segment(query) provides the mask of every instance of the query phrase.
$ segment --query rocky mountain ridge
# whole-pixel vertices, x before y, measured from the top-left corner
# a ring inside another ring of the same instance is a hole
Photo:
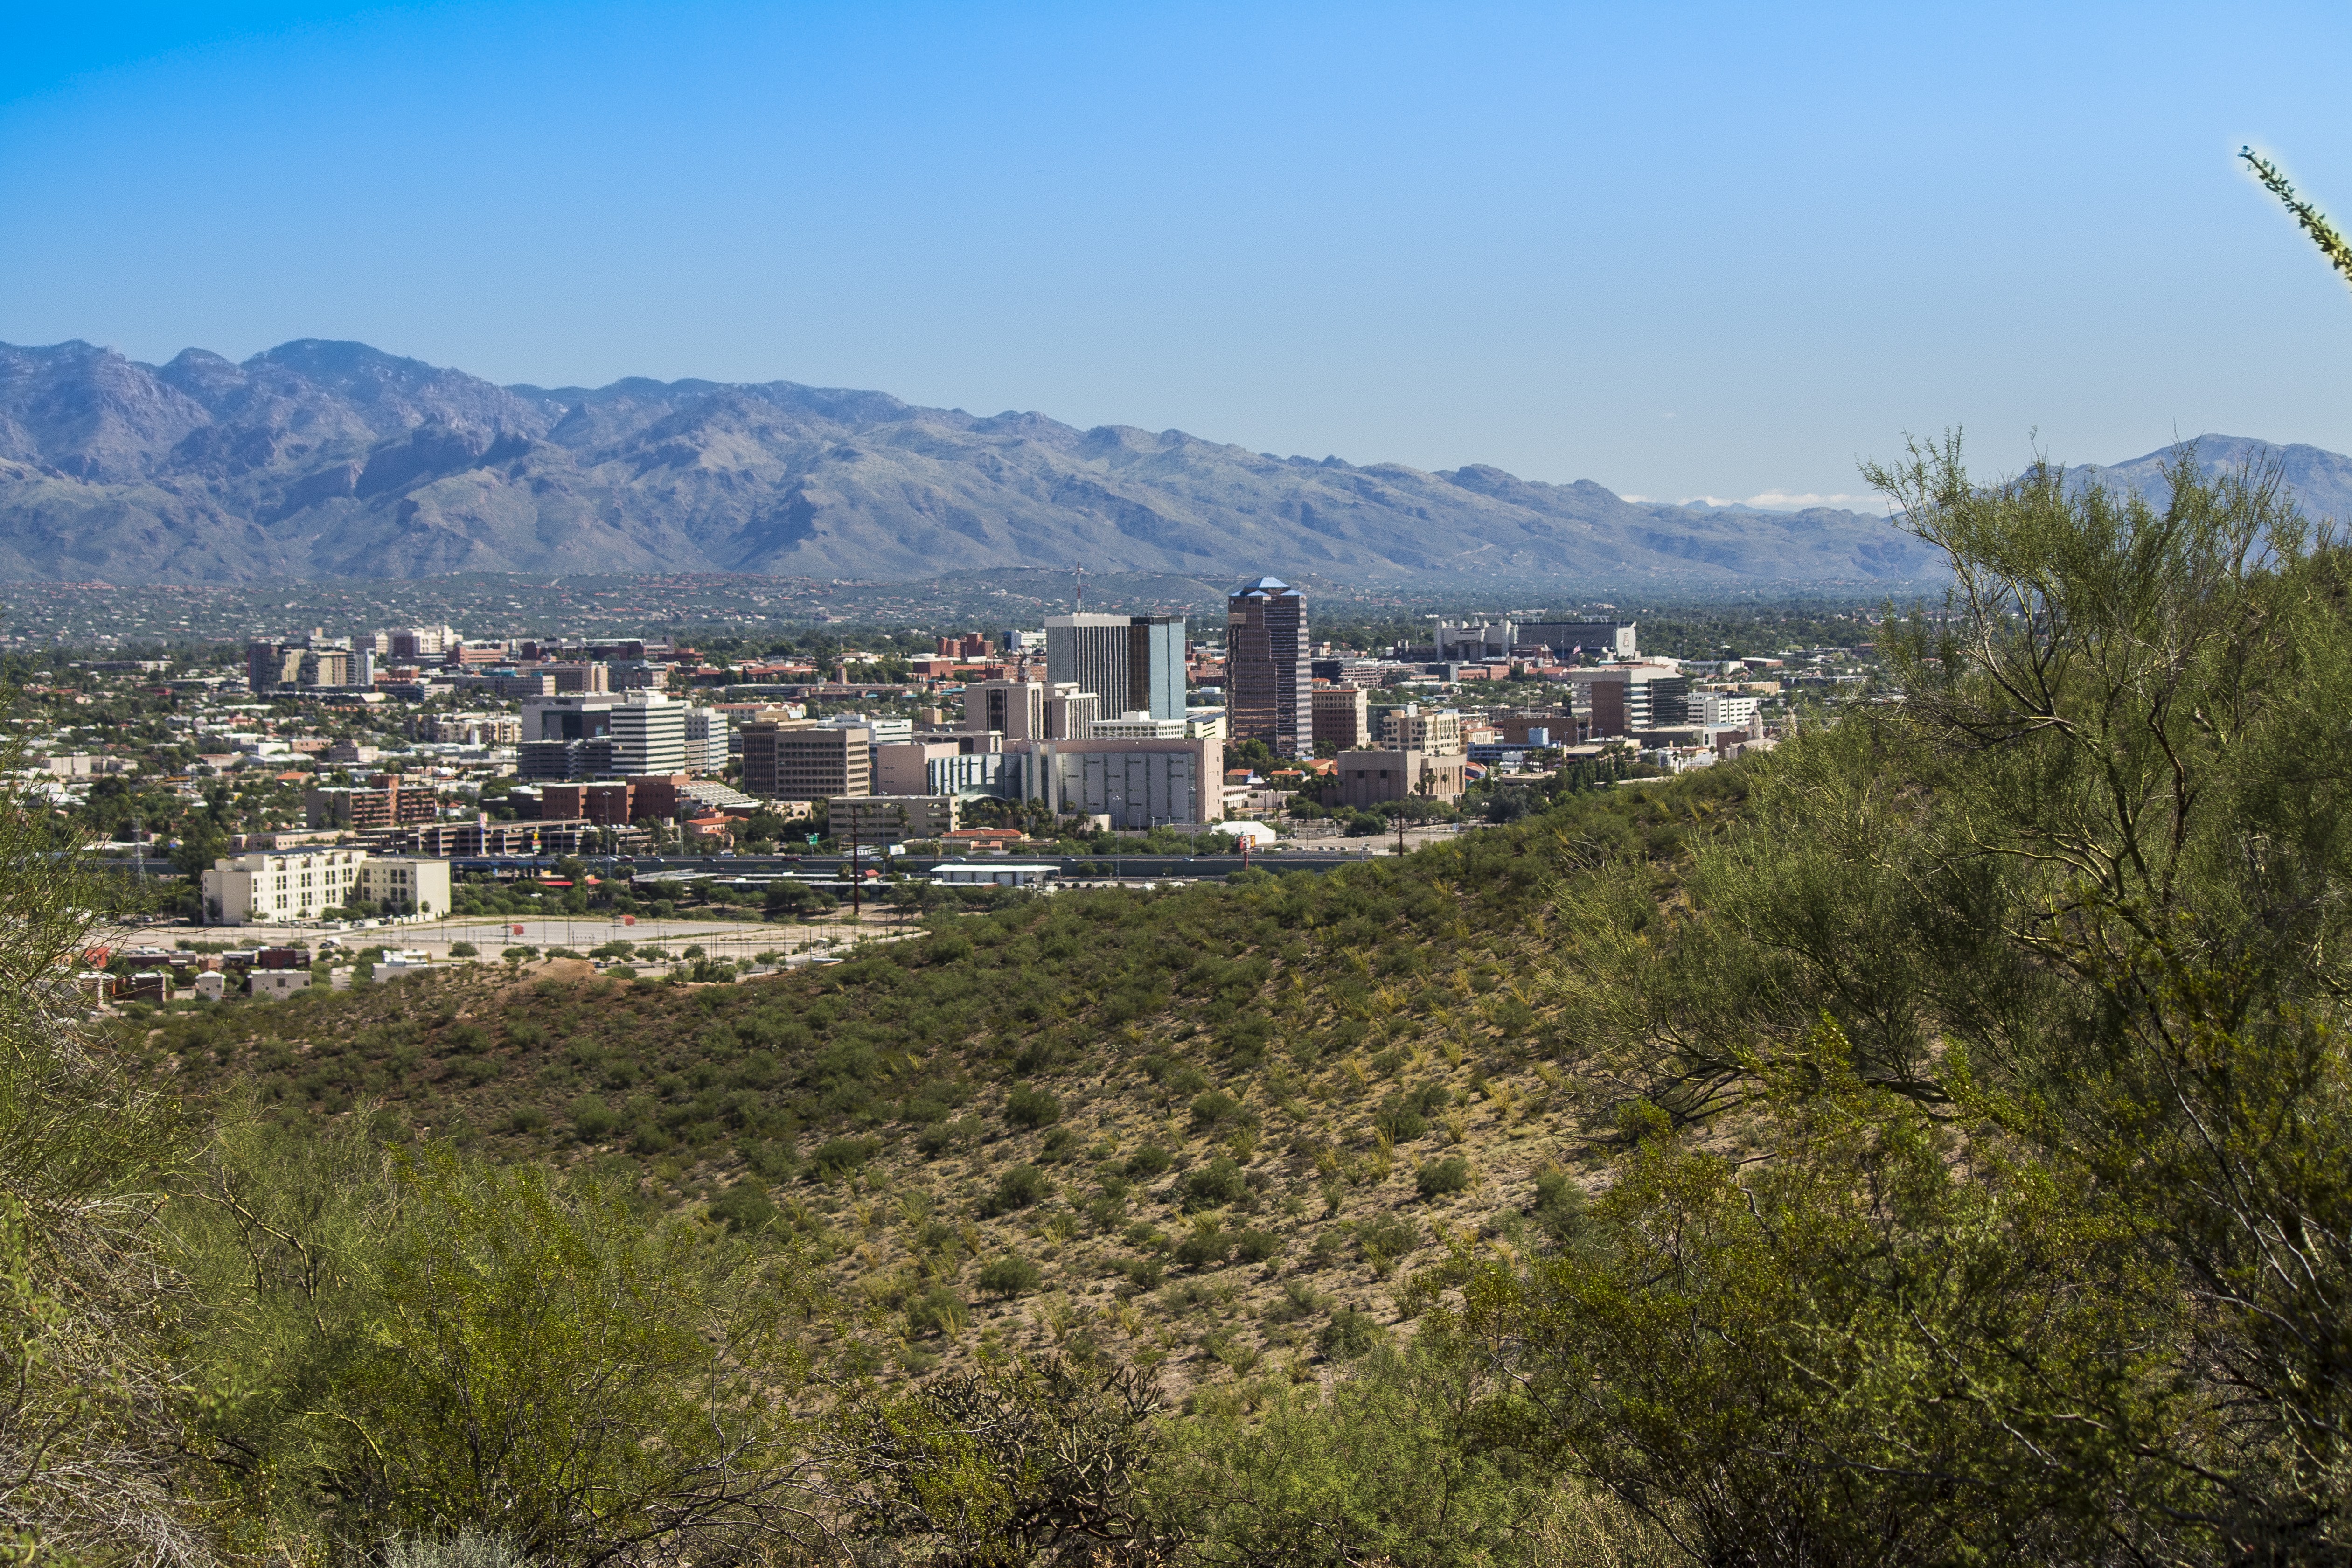
[[[196,349],[153,367],[79,341],[38,349],[0,345],[0,580],[216,583],[274,579],[426,577],[461,572],[740,573],[894,581],[1012,565],[1214,575],[1270,570],[1353,581],[1571,582],[1689,589],[1848,584],[1891,588],[1930,574],[1930,554],[1878,518],[1830,509],[1772,514],[1630,501],[1589,480],[1553,486],[1477,464],[1444,472],[1266,455],[1173,431],[1072,427],[1034,413],[973,414],[914,406],[880,393],[770,384],[624,380],[601,388],[508,386],[349,342],[301,339],[238,363]]]

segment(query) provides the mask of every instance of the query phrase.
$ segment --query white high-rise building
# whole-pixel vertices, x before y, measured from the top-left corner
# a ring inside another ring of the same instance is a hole
[[[610,734],[613,746],[612,773],[620,776],[674,773],[687,771],[688,708],[659,692],[636,689],[610,710]]]

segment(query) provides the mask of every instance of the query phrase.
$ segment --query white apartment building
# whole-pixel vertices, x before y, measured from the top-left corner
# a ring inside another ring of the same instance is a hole
[[[446,914],[451,907],[450,863],[446,859],[373,856],[360,847],[320,847],[250,851],[219,859],[201,876],[205,923],[235,925],[263,924],[317,919],[326,910],[355,901],[389,905],[406,913]]]

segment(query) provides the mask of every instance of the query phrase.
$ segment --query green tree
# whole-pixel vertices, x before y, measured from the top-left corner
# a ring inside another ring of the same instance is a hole
[[[757,1529],[785,1529],[799,1513],[794,1424],[781,1404],[800,1377],[793,1321],[812,1301],[797,1258],[764,1238],[721,1236],[684,1218],[642,1216],[620,1192],[596,1184],[474,1163],[436,1146],[394,1161],[353,1130],[321,1140],[236,1126],[226,1129],[183,1244],[205,1289],[200,1339],[208,1349],[209,1458],[236,1482],[253,1530],[265,1542],[307,1535],[315,1521],[360,1548],[397,1531],[484,1528],[547,1560],[591,1562],[656,1542],[671,1551]]]
[[[173,1318],[182,1282],[159,1255],[161,1195],[188,1149],[183,1120],[174,1101],[142,1087],[121,1068],[111,1043],[79,1021],[82,1002],[61,981],[78,966],[106,893],[56,848],[40,806],[13,784],[0,785],[0,1547],[22,1561],[180,1563],[202,1561],[202,1548],[179,1462],[181,1408]]]
[[[1215,1565],[1395,1563],[1399,1567],[1543,1562],[1547,1523],[1570,1511],[1585,1515],[1587,1554],[1558,1561],[1664,1562],[1666,1542],[1622,1512],[1558,1488],[1538,1458],[1481,1432],[1481,1397],[1492,1391],[1467,1362],[1430,1352],[1376,1352],[1325,1395],[1304,1390],[1276,1395],[1259,1415],[1207,1415],[1169,1434],[1169,1450],[1146,1479],[1163,1534],[1186,1538],[1189,1560]]]
[[[873,1542],[921,1542],[939,1551],[938,1561],[991,1568],[1046,1561],[1137,1562],[1171,1544],[1157,1528],[1140,1484],[1160,1447],[1155,1420],[1167,1405],[1150,1376],[1132,1370],[1088,1371],[1058,1357],[937,1379],[926,1386],[894,1395],[866,1388],[843,1405],[827,1432],[823,1450],[833,1489],[856,1537]]]
[[[2312,535],[2262,473],[2206,477],[2184,456],[2162,509],[2037,468],[2013,482],[1976,484],[1950,442],[1870,473],[1954,567],[1952,602],[1888,628],[1901,704],[1855,711],[1775,753],[1740,828],[1703,845],[1666,895],[1632,858],[1570,892],[1557,993],[1592,1075],[1655,1107],[1628,1124],[1629,1163],[1592,1215],[1601,1246],[1477,1285],[1478,1331],[1544,1345],[1529,1380],[1559,1391],[1537,1421],[1634,1505],[1688,1516],[1708,1552],[1836,1561],[1929,1560],[1987,1541],[2023,1554],[2324,1557],[2344,1549],[2352,1249],[2352,1112],[2339,1037],[2352,793],[2333,759],[2352,716],[2352,631],[2342,553]],[[1741,1171],[1685,1146],[1674,1128],[1730,1120],[1768,1152]]]

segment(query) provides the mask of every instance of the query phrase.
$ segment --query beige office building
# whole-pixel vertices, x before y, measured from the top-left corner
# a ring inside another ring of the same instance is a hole
[[[863,841],[875,843],[935,837],[956,829],[960,824],[959,799],[953,795],[871,795],[834,797],[827,802],[827,832],[837,839],[854,834]]]
[[[863,726],[835,727],[801,721],[759,721],[740,726],[743,761],[741,786],[745,793],[760,799],[809,801],[872,794],[872,731]]]
[[[1460,798],[1465,788],[1465,759],[1459,752],[1439,753],[1411,750],[1356,750],[1338,756],[1334,772],[1324,787],[1325,805],[1366,808],[1387,803],[1419,797],[1449,802]]]
[[[1009,741],[1037,740],[1080,740],[1089,738],[1101,711],[1098,696],[1070,681],[1043,683],[1019,680],[986,680],[969,683],[964,691],[964,729],[968,731],[998,731]]]
[[[1462,713],[1454,710],[1425,710],[1413,703],[1386,710],[1381,718],[1380,740],[1383,745],[1398,750],[1435,753],[1459,753],[1464,748]]]

